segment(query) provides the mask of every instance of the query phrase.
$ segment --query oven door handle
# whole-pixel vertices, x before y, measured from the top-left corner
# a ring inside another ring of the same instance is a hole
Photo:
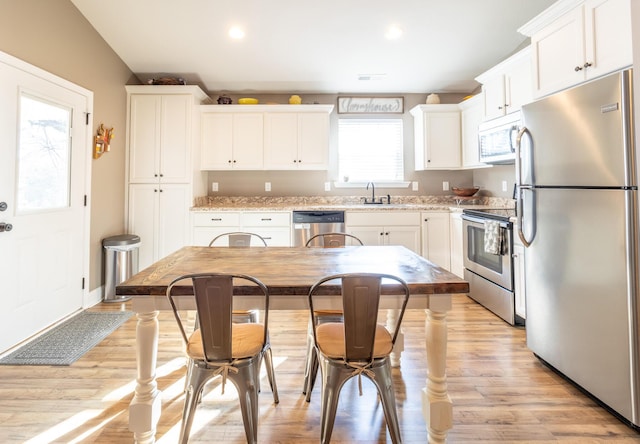
[[[480,225],[480,226],[484,226],[485,219],[486,220],[493,220],[495,219],[484,218],[471,215],[463,213],[462,218],[463,220]],[[500,227],[504,229],[508,229],[509,227],[510,222],[503,221],[499,221],[500,223]]]

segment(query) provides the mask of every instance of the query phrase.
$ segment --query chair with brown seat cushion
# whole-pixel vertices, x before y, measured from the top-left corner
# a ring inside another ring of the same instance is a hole
[[[249,232],[238,231],[236,232],[228,232],[217,235],[210,241],[209,246],[214,247],[246,248],[253,247],[267,247],[267,242],[263,237],[255,233]],[[254,323],[259,321],[259,312],[256,310],[234,310],[233,315],[233,323]],[[267,373],[271,383],[274,376],[274,371],[267,361]],[[270,348],[269,338],[267,338],[267,348]]]
[[[187,443],[197,404],[205,384],[215,376],[222,376],[222,392],[229,379],[237,388],[247,441],[254,444],[257,439],[259,376],[261,359],[265,359],[268,369],[273,368],[271,350],[268,346],[268,332],[269,292],[262,282],[252,276],[227,274],[194,274],[178,277],[170,283],[166,293],[185,343],[189,366],[186,376],[186,394],[179,443]],[[250,299],[262,304],[258,308],[264,312],[264,323],[238,323],[232,322],[234,284],[240,282],[255,286],[263,296]],[[185,325],[180,316],[178,300],[186,294],[193,294],[196,302],[198,328],[187,336]],[[270,381],[275,404],[279,402],[275,378]]]
[[[359,238],[351,234],[339,232],[329,232],[315,235],[309,238],[305,245],[307,247],[337,248],[346,246],[347,242],[351,245],[362,246],[363,244]],[[307,348],[305,370],[303,385],[303,394],[305,394],[307,402],[310,402],[312,389],[315,383],[318,367],[318,362],[313,349],[313,342],[311,330],[311,324],[308,328]],[[343,318],[341,310],[316,310],[316,317],[318,324],[329,322],[341,322]]]
[[[358,376],[360,391],[362,391],[360,378],[365,377],[370,379],[377,388],[383,407],[384,414],[392,441],[399,444],[401,440],[391,371],[390,354],[396,341],[409,297],[409,290],[407,284],[395,275],[359,273],[327,276],[312,286],[309,293],[309,304],[314,346],[318,358],[322,379],[321,424],[321,442],[329,444],[336,416],[340,391],[344,383],[351,378]],[[316,317],[316,309],[318,300],[323,297],[321,289],[327,286],[339,286],[342,297],[343,322],[330,322],[318,324]],[[389,332],[383,325],[378,324],[380,294],[398,295],[400,310],[397,324],[393,332]]]

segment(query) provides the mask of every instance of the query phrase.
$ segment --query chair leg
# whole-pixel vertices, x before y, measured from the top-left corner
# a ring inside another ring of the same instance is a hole
[[[306,402],[310,402],[311,398],[312,391],[316,380],[319,366],[316,348],[312,346],[311,347],[309,354],[305,371],[307,374],[305,378],[305,389],[303,393],[307,394],[305,395]]]
[[[211,371],[197,367],[192,360],[190,360],[189,367],[189,378],[187,381],[187,385],[186,396],[184,405],[182,423],[180,433],[179,444],[185,444],[188,442],[190,432],[196,408],[204,385],[210,379],[212,375]]]
[[[333,428],[338,405],[340,392],[345,382],[352,377],[352,370],[341,366],[332,365],[325,357],[318,356],[322,377],[321,421],[321,443],[326,444],[330,443]]]
[[[272,352],[270,345],[264,352],[264,357],[267,376],[269,381],[273,396],[275,404],[279,403],[279,398],[274,369],[273,363]]]
[[[260,363],[260,359],[256,359],[254,362],[238,367],[238,374],[228,375],[237,388],[247,442],[253,444],[257,442],[257,433],[259,412],[258,409],[258,392],[256,382],[259,377]]]
[[[382,366],[371,368],[376,377],[372,381],[377,388],[382,404],[384,413],[391,439],[394,444],[402,443],[399,424],[397,413],[397,409],[391,371],[391,364],[388,359]]]

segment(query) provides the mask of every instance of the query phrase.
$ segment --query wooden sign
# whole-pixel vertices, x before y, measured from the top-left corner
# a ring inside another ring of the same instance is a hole
[[[345,114],[387,114],[391,113],[395,114],[404,112],[404,102],[403,97],[338,97],[338,113]]]

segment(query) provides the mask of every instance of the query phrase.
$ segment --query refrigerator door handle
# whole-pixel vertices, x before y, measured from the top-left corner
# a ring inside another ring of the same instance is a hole
[[[517,199],[517,215],[516,215],[518,227],[518,236],[525,247],[529,247],[535,238],[536,232],[536,219],[537,221],[535,198],[535,188],[527,185],[518,186]],[[530,191],[532,195],[531,200],[531,236],[528,240],[523,230],[524,214],[525,207],[524,209],[522,194],[526,191]]]
[[[523,126],[520,130],[518,134],[516,139],[515,154],[515,163],[516,183],[518,187],[522,186],[522,160],[521,156],[522,152],[522,138],[526,133],[531,141],[531,134],[527,127]],[[528,164],[528,165],[532,165],[530,158]],[[533,183],[533,174],[531,174],[531,179]]]
[[[536,230],[536,214],[535,189],[533,186],[534,178],[533,171],[530,171],[531,184],[524,185],[522,182],[522,140],[525,134],[531,139],[531,134],[526,126],[523,126],[519,132],[516,141],[515,165],[517,198],[516,201],[518,228],[518,235],[524,246],[529,247],[535,238]],[[531,227],[532,231],[530,239],[527,239],[523,229],[523,214],[525,210],[522,197],[525,190],[529,190],[532,194],[531,207]],[[532,168],[533,163],[531,157],[527,163]],[[530,149],[529,154],[532,158],[532,150]]]

